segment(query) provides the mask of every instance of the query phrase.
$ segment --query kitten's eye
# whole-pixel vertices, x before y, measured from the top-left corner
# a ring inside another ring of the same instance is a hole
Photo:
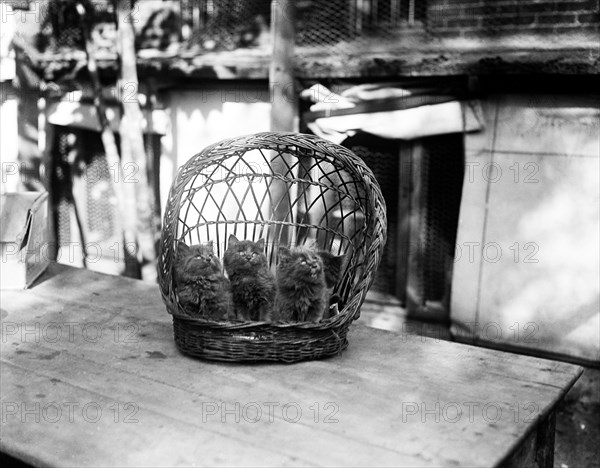
[[[301,265],[306,265],[307,264],[306,260],[302,260],[301,263]]]
[[[256,257],[257,253],[256,255],[256,252],[253,252],[252,255],[252,257]]]

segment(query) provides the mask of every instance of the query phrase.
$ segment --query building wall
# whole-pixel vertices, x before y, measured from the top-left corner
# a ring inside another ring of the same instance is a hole
[[[18,103],[16,97],[10,89],[8,83],[0,83],[0,92],[8,94],[8,96],[2,96],[0,102],[0,159],[1,173],[0,190],[2,193],[7,192],[16,192],[19,186],[20,175],[18,159],[17,134],[17,109]]]
[[[18,161],[18,146],[17,117],[18,97],[12,82],[15,76],[15,69],[14,52],[11,44],[16,28],[16,15],[6,15],[6,5],[0,5],[0,12],[3,16],[0,26],[0,180],[0,192],[15,192],[19,186],[20,171]]]
[[[485,131],[465,135],[465,171],[452,283],[451,315],[455,336],[487,345],[563,355],[600,363],[600,247],[598,190],[600,173],[598,144],[600,136],[597,96],[557,95],[494,94],[484,101],[484,114],[488,124]]]
[[[571,0],[567,1],[551,0],[512,0],[500,1],[478,0],[462,0],[458,2],[447,0],[427,0],[427,20],[429,29],[436,34],[451,36],[457,35],[466,37],[517,33],[528,34],[587,33],[598,32],[600,17],[599,0]]]

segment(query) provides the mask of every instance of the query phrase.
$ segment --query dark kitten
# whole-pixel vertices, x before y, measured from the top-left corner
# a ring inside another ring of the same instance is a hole
[[[240,320],[269,321],[275,298],[275,279],[269,268],[268,262],[264,250],[265,245],[264,238],[256,242],[247,240],[239,241],[234,235],[230,235],[228,241],[228,247],[224,255],[224,261],[225,269],[230,279],[233,302],[236,318]]]
[[[321,250],[317,250],[317,253],[320,257],[323,262],[325,274],[325,279],[327,288],[333,288],[340,280],[342,275],[345,259],[345,255],[336,256],[327,251]]]
[[[175,290],[180,302],[184,309],[190,316],[207,318],[214,320],[227,320],[231,304],[231,296],[229,282],[223,273],[220,261],[213,253],[213,245],[212,241],[205,244],[189,246],[179,241],[174,269]]]
[[[339,279],[344,257],[337,257],[327,252],[321,251],[306,247],[297,247],[290,249],[286,247],[279,247],[279,260],[277,268],[277,290],[273,320],[292,321],[308,321],[317,322],[329,315],[329,299],[331,291]]]
[[[325,280],[329,299],[323,318],[326,319],[338,314],[343,305],[341,299],[337,294],[333,294],[333,289],[341,279],[345,264],[346,259],[346,255],[336,256],[324,250],[317,250],[318,254],[321,258],[323,262],[325,273]]]

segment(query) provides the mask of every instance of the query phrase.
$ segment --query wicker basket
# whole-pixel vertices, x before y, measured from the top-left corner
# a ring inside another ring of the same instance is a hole
[[[163,300],[173,318],[175,343],[182,352],[208,359],[228,361],[281,361],[288,362],[325,357],[341,352],[348,344],[346,336],[350,323],[358,317],[368,289],[372,283],[386,241],[386,208],[379,186],[370,169],[348,149],[311,135],[266,132],[221,141],[206,148],[181,167],[171,188],[164,218],[158,264],[159,282]],[[218,255],[222,260],[229,234],[235,234],[239,239],[266,240],[267,254],[271,267],[275,266],[278,246],[300,245],[310,240],[335,254],[346,254],[345,270],[334,290],[342,305],[340,313],[318,323],[215,321],[188,316],[179,303],[174,287],[172,270],[177,240],[192,244],[213,240]]]

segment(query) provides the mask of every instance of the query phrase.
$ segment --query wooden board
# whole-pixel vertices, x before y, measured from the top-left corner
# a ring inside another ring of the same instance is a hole
[[[342,355],[324,360],[285,365],[273,364],[240,365],[206,362],[182,355],[173,344],[171,320],[162,304],[157,287],[143,282],[52,264],[48,273],[33,289],[2,294],[1,392],[3,421],[0,450],[35,465],[56,466],[268,466],[310,465],[343,466],[494,466],[508,457],[558,402],[582,372],[577,366],[456,344],[429,337],[390,333],[354,325],[349,335],[350,346]]]
[[[377,77],[463,75],[498,75],[502,76],[535,74],[594,75],[599,74],[598,55],[593,46],[569,47],[551,50],[530,49],[516,50],[512,47],[493,50],[489,42],[482,48],[466,49],[415,44],[403,46],[394,41],[390,43],[377,42],[380,50],[350,54],[332,54],[329,46],[317,47],[312,50],[297,49],[295,76],[307,79],[367,77]],[[160,52],[151,57],[138,57],[137,64],[141,76],[153,76],[168,80],[176,78],[215,79],[268,79],[271,57],[270,50],[256,49],[238,49],[230,52],[190,53],[175,54]],[[80,51],[57,54],[41,54],[30,49],[28,55],[34,66],[49,81],[64,74],[84,58]],[[107,75],[116,75],[116,61],[112,53],[97,61],[101,72]]]
[[[397,272],[395,293],[402,304],[406,304],[407,300],[406,294],[407,282],[409,274],[409,262],[411,250],[410,236],[411,232],[411,203],[413,195],[413,142],[401,142],[399,145],[399,153],[398,196],[398,229],[396,241],[397,248],[396,263]]]

